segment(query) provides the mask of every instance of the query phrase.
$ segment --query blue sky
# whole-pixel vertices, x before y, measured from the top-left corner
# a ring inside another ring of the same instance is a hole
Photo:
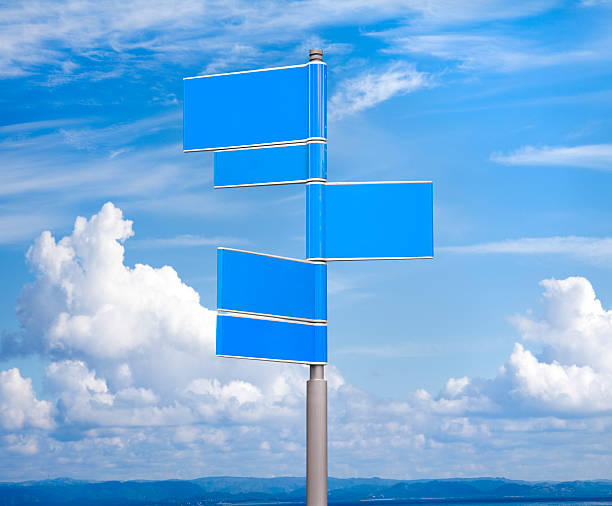
[[[182,154],[182,77],[304,63],[310,47],[324,47],[329,74],[328,178],[333,181],[426,180],[434,181],[436,258],[431,261],[334,263],[329,268],[330,475],[410,478],[494,475],[525,479],[612,478],[612,333],[611,218],[612,168],[612,5],[607,1],[341,2],[76,2],[12,5],[0,7],[0,273],[3,289],[0,310],[0,481],[66,476],[91,479],[191,477],[209,475],[301,475],[304,471],[304,367],[214,358],[215,247],[221,245],[302,258],[306,247],[303,186],[212,190],[212,154]]]

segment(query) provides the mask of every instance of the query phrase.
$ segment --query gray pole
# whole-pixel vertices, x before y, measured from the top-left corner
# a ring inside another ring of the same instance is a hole
[[[306,471],[307,493],[307,506],[327,506],[328,486],[327,433],[327,382],[324,376],[324,365],[310,365],[310,379],[307,383],[307,419],[306,423],[307,433],[307,467]],[[310,61],[323,61],[323,49],[310,49]],[[322,216],[310,216],[311,219],[320,220]]]
[[[327,382],[324,377],[324,365],[310,365],[310,379],[307,384],[307,506],[327,506],[328,481],[327,454]]]

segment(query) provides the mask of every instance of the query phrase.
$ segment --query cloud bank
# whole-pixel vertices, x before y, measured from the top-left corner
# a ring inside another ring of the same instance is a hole
[[[39,353],[46,361],[43,391],[37,392],[16,367],[0,372],[0,470],[4,480],[47,477],[49,472],[83,478],[192,477],[206,475],[301,475],[304,471],[305,366],[215,358],[214,353],[214,312],[201,306],[197,292],[183,283],[172,266],[125,265],[123,244],[134,235],[133,226],[111,202],[89,219],[78,217],[71,234],[57,241],[49,231],[41,234],[26,254],[37,279],[21,291],[18,313],[23,327],[22,354]],[[417,389],[406,402],[377,398],[350,385],[334,367],[328,367],[330,406],[330,474],[341,476],[380,474],[405,478],[447,476],[501,475],[533,479],[604,477],[600,470],[612,468],[609,453],[600,449],[612,443],[612,310],[605,309],[587,278],[542,280],[543,306],[539,317],[530,312],[512,318],[523,342],[517,342],[495,378],[449,378],[439,394]],[[16,353],[15,344],[3,352]]]

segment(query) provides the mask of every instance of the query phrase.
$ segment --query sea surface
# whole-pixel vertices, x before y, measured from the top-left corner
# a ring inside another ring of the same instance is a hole
[[[566,500],[532,499],[532,500],[504,498],[505,499],[481,501],[432,499],[428,500],[424,499],[412,501],[396,500],[370,500],[353,503],[347,503],[337,504],[337,506],[373,506],[377,503],[392,503],[387,506],[415,505],[432,504],[432,505],[447,504],[451,504],[459,506],[525,506],[529,505],[546,506],[588,506],[592,505],[601,506],[612,506],[612,501],[609,497],[604,499],[574,500],[570,499]]]
[[[329,506],[383,506],[424,505],[428,504],[435,505],[445,504],[461,506],[526,506],[530,505],[545,506],[612,506],[612,500],[609,498],[581,500],[569,499],[565,500],[533,499],[528,500],[507,498],[497,500],[477,501],[450,499],[449,500],[437,499],[402,500],[386,499],[368,500],[364,500],[357,502],[330,502]],[[296,502],[282,502],[242,502],[241,503],[223,502],[218,504],[225,506],[281,506],[285,505],[298,506],[306,506],[306,503]]]

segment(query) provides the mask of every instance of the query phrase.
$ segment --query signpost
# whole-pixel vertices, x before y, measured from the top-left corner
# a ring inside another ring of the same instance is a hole
[[[217,299],[218,308],[216,352],[218,356],[310,364],[310,378],[307,383],[307,506],[327,506],[327,386],[323,369],[327,361],[327,261],[426,258],[433,258],[433,191],[431,182],[403,181],[395,182],[327,183],[327,145],[326,68],[320,49],[312,49],[308,64],[270,69],[186,78],[184,108],[184,152],[214,151],[214,184],[216,188],[304,183],[306,187],[306,261],[225,248],[218,248]]]

